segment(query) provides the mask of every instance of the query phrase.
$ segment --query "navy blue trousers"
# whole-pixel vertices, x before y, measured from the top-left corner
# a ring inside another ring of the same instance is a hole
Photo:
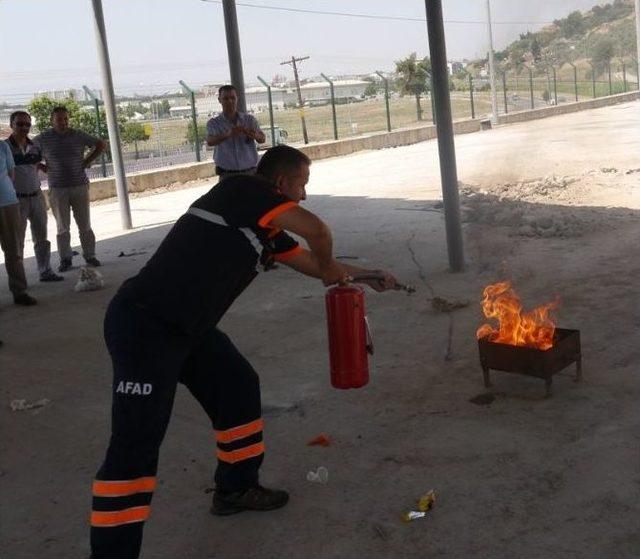
[[[217,491],[230,492],[243,490],[258,484],[258,471],[263,459],[262,425],[259,380],[255,371],[226,335],[215,327],[198,336],[189,336],[162,322],[120,296],[116,296],[109,306],[105,319],[104,333],[114,370],[112,416],[112,433],[105,459],[94,480],[91,520],[91,539],[92,559],[134,559],[139,556],[144,524],[149,515],[152,496],[155,488],[159,449],[167,428],[178,382],[183,383],[203,407],[212,424],[218,462],[214,477]]]

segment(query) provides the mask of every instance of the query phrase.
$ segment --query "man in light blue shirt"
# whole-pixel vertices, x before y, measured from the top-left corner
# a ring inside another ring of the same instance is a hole
[[[237,107],[237,89],[231,85],[224,85],[219,90],[218,99],[222,106],[223,112],[208,121],[206,142],[210,146],[215,146],[214,157],[216,172],[221,179],[228,175],[237,174],[254,174],[258,160],[256,142],[260,144],[265,142],[265,135],[260,128],[256,119],[250,114],[238,112]]]
[[[6,142],[0,140],[0,245],[4,254],[5,262],[8,278],[9,288],[13,296],[15,304],[27,306],[36,304],[36,300],[27,293],[27,283],[22,259],[20,227],[21,220],[18,200],[14,187],[13,181],[15,174],[15,165],[11,149]]]

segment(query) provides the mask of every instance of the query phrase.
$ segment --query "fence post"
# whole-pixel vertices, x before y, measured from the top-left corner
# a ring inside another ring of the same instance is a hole
[[[554,98],[555,106],[559,105],[558,104],[557,87],[557,79],[556,70],[555,66],[552,66],[553,75],[554,93]]]
[[[636,59],[633,59],[636,65],[637,79],[637,89],[640,90],[640,61]]]
[[[264,79],[257,75],[258,80],[267,88],[268,100],[269,110],[270,126],[272,145],[272,147],[276,146],[275,130],[274,123],[273,105],[271,87]]]
[[[589,64],[591,68],[592,80],[593,97],[595,100],[596,96],[596,83],[595,74],[596,70],[594,65],[589,62],[586,63]]]
[[[469,74],[469,85],[470,97],[471,111],[472,119],[475,119],[475,115],[474,96],[474,91],[473,78],[471,74]]]
[[[623,79],[624,87],[624,92],[626,93],[628,89],[627,79],[626,70],[626,64],[624,60],[622,62]]]
[[[191,114],[192,122],[194,129],[194,139],[196,158],[197,162],[201,161],[200,141],[198,131],[197,117],[195,99],[195,93],[183,80],[179,80],[179,83],[182,87],[184,93],[189,96],[190,103],[191,107]]]
[[[531,103],[531,109],[535,109],[534,95],[533,86],[533,73],[531,68],[527,66],[527,67],[529,74],[530,97]]]
[[[99,106],[99,101],[97,97],[92,90],[85,85],[83,85],[83,88],[88,97],[94,102],[94,106],[96,117],[96,136],[101,138],[101,122]],[[103,178],[107,178],[106,159],[104,150],[101,155],[101,169]]]
[[[334,132],[334,139],[338,141],[338,131],[336,109],[335,102],[334,85],[332,81],[323,73],[319,74],[329,83],[330,89],[331,100],[332,110],[333,126]]]
[[[573,67],[574,80],[574,84],[575,100],[577,103],[579,99],[578,94],[577,72],[577,68],[574,63],[570,62],[568,63]]]
[[[547,85],[548,97],[547,102],[550,103],[551,99],[552,92],[550,75],[548,66],[547,68],[546,66],[545,71],[545,72],[547,80]]]
[[[507,87],[506,76],[506,72],[503,71],[502,74],[503,91],[504,105],[504,110],[505,114],[508,114],[507,95]]]
[[[612,82],[611,65],[610,60],[607,65],[608,71],[609,94],[611,96],[613,93],[612,86]]]
[[[379,70],[375,72],[383,81],[385,90],[385,103],[386,107],[387,127],[387,132],[391,132],[390,106],[389,103],[389,92],[388,81]]]

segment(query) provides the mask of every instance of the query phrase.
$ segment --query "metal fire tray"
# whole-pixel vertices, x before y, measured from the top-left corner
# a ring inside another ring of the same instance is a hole
[[[491,369],[507,372],[517,373],[544,379],[547,397],[551,395],[552,376],[576,362],[576,381],[582,380],[582,372],[580,334],[579,330],[556,328],[553,346],[547,350],[491,342],[486,338],[478,339],[480,361],[483,373],[485,387],[491,387],[490,374]]]

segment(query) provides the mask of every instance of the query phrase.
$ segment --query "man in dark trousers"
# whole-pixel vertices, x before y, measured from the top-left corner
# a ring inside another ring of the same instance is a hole
[[[256,266],[261,263],[268,270],[275,260],[329,285],[345,281],[349,275],[377,273],[381,279],[365,282],[379,292],[396,286],[395,278],[386,272],[367,270],[341,264],[332,258],[332,235],[324,222],[297,204],[306,197],[310,160],[302,152],[287,146],[276,146],[265,153],[254,176],[236,175],[223,180],[193,204],[185,214],[178,220],[149,261],[137,275],[124,283],[110,304],[105,317],[105,338],[114,366],[112,433],[106,457],[93,484],[93,507],[91,515],[92,559],[133,559],[139,556],[144,522],[148,516],[156,479],[158,452],[168,424],[177,383],[182,382],[198,400],[211,420],[216,441],[218,462],[211,513],[224,516],[247,510],[266,511],[284,506],[288,500],[287,492],[261,487],[258,472],[264,456],[259,380],[255,370],[216,326],[229,307],[257,275]],[[305,240],[310,250],[303,249],[287,232],[294,233]]]

